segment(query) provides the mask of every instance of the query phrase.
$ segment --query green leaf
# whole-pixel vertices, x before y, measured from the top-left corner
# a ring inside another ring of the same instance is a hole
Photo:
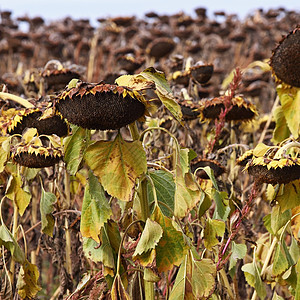
[[[102,262],[105,267],[111,270],[112,270],[112,272],[108,273],[113,276],[113,272],[115,268],[114,250],[113,249],[110,243],[110,241],[105,227],[104,226],[101,230],[101,245],[99,248],[99,244],[92,239],[83,237],[83,250],[86,257],[90,259],[96,263],[98,262]]]
[[[280,207],[282,212],[286,211],[286,210],[295,208],[295,207],[300,205],[300,182],[299,180],[295,180],[284,185],[281,192],[277,195],[276,199]]]
[[[33,264],[32,264],[27,260],[25,260],[24,264],[21,265],[21,269],[20,269],[18,277],[17,284],[18,293],[22,299],[31,299],[36,296],[36,295],[41,289],[41,288],[38,284],[39,272],[37,267]]]
[[[192,251],[189,251],[181,265],[176,278],[175,283],[170,295],[170,300],[184,300],[188,299],[190,300],[204,298],[208,297],[211,291],[215,287],[216,267],[210,259],[205,259],[199,260],[194,258]]]
[[[271,225],[272,231],[275,235],[291,218],[292,214],[290,210],[286,210],[285,212],[282,212],[280,207],[281,206],[277,205],[272,208],[271,219]]]
[[[228,197],[228,194],[225,192],[220,192],[213,188],[211,191],[212,199],[215,201],[216,205],[216,211],[215,209],[213,218],[216,219],[221,219],[225,221],[228,217],[230,213],[231,210],[230,207],[224,204],[224,200]]]
[[[159,98],[165,106],[178,121],[181,122],[182,118],[182,114],[181,109],[179,105],[176,101],[172,93],[172,91],[169,85],[163,72],[158,71],[156,70],[152,67],[145,69],[144,71],[139,74],[148,80],[154,81],[155,85],[155,92]]]
[[[208,250],[212,250],[212,246],[213,247],[218,244],[219,244],[219,239],[218,241],[217,236],[223,236],[225,232],[225,224],[223,221],[215,219],[213,220],[209,218],[208,217],[207,222],[204,231],[204,245]]]
[[[7,228],[3,223],[0,227],[0,246],[2,246],[3,245],[11,254],[17,263],[23,264],[25,261],[25,255],[23,251],[20,247],[10,231]]]
[[[280,99],[280,101],[282,105],[282,109],[288,126],[294,138],[297,139],[299,135],[300,125],[300,90],[295,88],[287,89],[278,87],[277,90],[278,95]]]
[[[218,192],[219,190],[214,174],[213,170],[208,166],[204,167],[198,168],[204,170],[212,182],[214,187]]]
[[[300,249],[297,242],[295,238],[291,235],[291,243],[289,251],[292,258],[293,262],[297,262],[299,260],[300,256]]]
[[[155,248],[157,245],[163,234],[163,231],[160,225],[156,222],[149,219],[147,219],[146,222],[145,227],[143,231],[140,239],[137,245],[134,253],[133,256],[134,257]]]
[[[85,189],[84,197],[82,207],[82,211],[80,228],[81,232],[84,237],[89,237],[93,238],[97,242],[99,242],[99,237],[100,231],[104,224],[109,219],[112,214],[112,212],[107,200],[103,189],[101,185],[91,171],[89,171],[89,181]]]
[[[266,296],[266,289],[264,284],[261,279],[260,274],[257,267],[255,262],[251,262],[253,263],[249,263],[242,266],[242,271],[244,272],[246,280],[250,286],[251,286],[256,289],[257,295],[261,298],[259,299],[264,299]]]
[[[198,215],[199,220],[210,207],[212,203],[212,202],[209,196],[204,192],[202,192],[200,200],[198,214]]]
[[[72,135],[65,138],[64,141],[64,161],[66,162],[67,166],[67,170],[69,171],[70,175],[75,175],[82,161],[83,157],[83,153],[86,147],[87,141],[88,140],[89,140],[90,131],[80,127],[73,125],[72,130]]]
[[[275,276],[277,276],[281,274],[289,268],[289,264],[285,254],[285,252],[282,246],[281,242],[278,242],[276,247],[274,257],[272,270],[272,274]]]
[[[52,213],[54,208],[53,205],[56,201],[56,197],[53,193],[47,192],[45,192],[43,185],[42,187],[42,193],[40,203],[41,222],[42,224],[42,232],[52,237],[53,236],[54,220]]]
[[[117,274],[114,280],[111,291],[111,300],[131,300],[129,295],[126,291],[121,280],[121,278],[119,274]]]
[[[173,175],[165,171],[161,170],[157,170],[149,173],[149,177],[150,176],[154,184],[158,202],[159,200],[159,205],[164,215],[171,217],[173,216],[172,211],[174,211],[174,205],[175,185]],[[148,182],[147,190],[148,192],[148,200],[150,206],[154,201],[152,185]],[[166,204],[161,206],[161,203]],[[169,207],[170,209],[166,208]]]
[[[10,178],[6,192],[6,197],[15,202],[18,208],[20,216],[21,215],[22,216],[30,202],[31,198],[31,194],[22,189],[22,180],[20,175],[18,175],[12,174]]]
[[[263,219],[264,225],[270,234],[271,233],[273,235],[275,234],[272,229],[271,224],[271,214],[269,214],[263,217]]]
[[[130,201],[132,198],[134,193],[136,180],[139,176],[146,172],[147,168],[147,164],[146,155],[141,142],[139,141],[128,142],[123,140],[120,134],[118,134],[114,141],[98,141],[87,148],[84,158],[87,164],[93,171],[106,191],[112,196],[125,201]]]
[[[247,246],[244,244],[236,244],[233,240],[232,242],[232,246],[231,251],[232,253],[230,258],[229,269],[230,270],[235,266],[238,259],[243,259],[245,256],[247,252]]]
[[[200,200],[201,192],[198,187],[192,175],[189,171],[189,166],[188,151],[184,151],[187,149],[181,149],[180,152],[179,159],[176,166],[175,183],[176,188],[175,189],[175,198],[174,211],[174,215],[180,218],[184,217],[188,211],[195,207],[195,206]]]
[[[159,272],[170,270],[174,265],[179,265],[182,261],[186,252],[187,247],[184,241],[183,234],[175,229],[172,223],[171,219],[163,215],[159,207],[156,206],[150,219],[159,224],[163,230],[163,234],[155,248],[156,254],[156,265]]]
[[[153,270],[149,267],[145,267],[147,268],[144,268],[144,280],[151,282],[157,282],[161,279],[159,275],[160,274],[158,274]]]
[[[300,299],[300,275],[299,277],[300,273],[300,259],[299,259],[296,266],[297,276],[297,284],[295,290],[295,299],[298,299],[296,300]]]
[[[282,107],[283,106],[279,106],[275,109],[274,113],[274,117],[276,124],[275,128],[273,132],[273,136],[272,141],[275,145],[281,142],[290,136],[291,133],[287,125],[287,124]]]

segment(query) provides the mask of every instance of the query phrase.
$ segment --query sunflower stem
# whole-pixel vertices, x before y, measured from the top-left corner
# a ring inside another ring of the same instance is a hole
[[[18,216],[19,212],[18,207],[15,201],[13,203],[14,207],[13,220],[13,224],[12,233],[13,237],[17,240],[17,236],[18,220]],[[10,274],[11,278],[10,279],[12,286],[14,285],[15,265],[15,260],[12,256],[10,267]]]
[[[2,98],[4,100],[10,100],[15,102],[25,107],[26,108],[32,108],[35,106],[32,104],[27,100],[13,94],[2,92],[0,92],[0,98]]]

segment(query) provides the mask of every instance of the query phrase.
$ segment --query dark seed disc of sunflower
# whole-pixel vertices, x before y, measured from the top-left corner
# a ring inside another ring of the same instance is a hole
[[[46,156],[38,154],[25,152],[21,152],[21,153],[14,155],[13,160],[20,165],[27,167],[34,168],[41,168],[53,166],[59,162],[60,158],[59,156]]]
[[[158,38],[149,44],[147,50],[146,50],[150,57],[154,57],[157,60],[161,58],[170,54],[174,49],[176,45],[174,41],[172,39],[161,37],[163,38]]]
[[[193,79],[202,84],[204,84],[208,82],[212,76],[213,74],[214,69],[213,65],[196,65],[190,69],[190,73]]]
[[[252,119],[255,115],[255,114],[252,110],[247,108],[243,106],[233,105],[232,109],[228,112],[225,118],[226,121],[233,120],[231,121],[246,120]],[[218,118],[221,112],[221,109],[225,109],[224,105],[222,104],[215,104],[217,105],[212,105],[208,106],[203,109],[203,116],[208,119],[214,119]]]
[[[42,112],[34,110],[32,112],[28,112],[25,116],[24,114],[22,118],[14,127],[8,127],[8,132],[10,135],[17,134],[22,134],[23,130],[26,128],[36,127],[37,121],[37,119],[41,116]]]
[[[87,89],[86,87],[79,88],[77,87],[67,91],[66,94],[63,93],[57,102],[56,107],[63,117],[67,119],[70,123],[89,129],[111,130],[118,129],[131,123],[144,115],[145,109],[144,104],[134,97],[133,93],[129,94],[129,90],[125,88],[114,85],[105,84],[101,84],[95,85],[88,85]]]
[[[47,90],[53,90],[58,91],[62,89],[74,78],[79,79],[80,77],[81,76],[77,73],[70,71],[68,71],[60,72],[56,70],[56,73],[52,73],[44,77],[45,79],[46,86]]]
[[[279,168],[272,168],[268,169],[267,166],[263,165],[250,165],[247,169],[250,175],[254,176],[255,180],[255,181],[264,183],[273,184],[285,184],[298,179],[300,178],[300,165],[296,164],[291,166],[286,166],[282,168],[278,167]]]
[[[60,116],[59,115],[55,115],[53,116],[45,119],[39,120],[36,122],[35,128],[36,127],[39,134],[48,135],[56,134],[57,136],[62,137],[68,135],[69,131],[69,127],[65,120]]]
[[[191,163],[191,171],[194,172],[197,168],[209,166],[213,171],[214,172],[214,176],[217,177],[225,173],[225,167],[221,165],[218,161],[206,159],[199,159],[196,161]],[[198,177],[202,179],[209,179],[209,177],[205,171],[201,169],[199,170],[198,170],[196,174],[197,176]]]
[[[295,87],[300,87],[300,75],[299,77],[300,71],[300,28],[299,26],[288,34],[279,44],[273,51],[272,56],[270,60],[270,64],[276,76],[285,83]]]

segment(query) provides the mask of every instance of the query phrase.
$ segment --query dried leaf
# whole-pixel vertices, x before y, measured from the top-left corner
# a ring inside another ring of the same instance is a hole
[[[255,262],[251,262],[253,263],[249,263],[242,266],[242,271],[244,272],[246,280],[247,280],[248,284],[254,288],[255,288],[256,291],[258,296],[262,299],[265,299],[266,295],[266,289],[264,284],[261,279],[260,274],[260,273]]]
[[[187,249],[182,233],[176,230],[172,223],[171,219],[163,215],[159,207],[156,206],[152,215],[151,214],[151,219],[160,225],[163,230],[163,234],[155,248],[156,252],[156,265],[159,272],[170,270],[174,265],[179,265],[183,259]]]
[[[278,242],[276,246],[274,257],[272,270],[272,274],[275,276],[277,276],[281,274],[289,268],[289,264],[283,248],[281,242]]]
[[[146,155],[141,142],[139,141],[128,142],[123,140],[120,134],[118,134],[114,141],[100,141],[89,146],[85,154],[85,161],[93,171],[106,191],[112,196],[124,201],[129,201],[132,199],[135,187],[136,179],[141,175],[147,171],[147,164]]]
[[[125,289],[121,280],[121,278],[119,274],[117,274],[114,280],[111,291],[111,299],[114,300],[131,300],[130,296],[128,294]]]
[[[287,125],[287,124],[282,107],[283,106],[280,106],[276,108],[274,112],[274,117],[276,124],[275,128],[273,132],[273,136],[272,141],[274,144],[277,144],[281,142],[290,136],[291,133]]]
[[[6,197],[15,202],[18,208],[19,212],[21,216],[24,214],[25,210],[29,204],[31,199],[31,194],[23,189],[22,188],[22,180],[20,175],[11,174],[10,181],[9,181],[6,192]]]
[[[21,298],[26,299],[24,298],[28,298],[30,299],[34,297],[41,288],[38,284],[39,272],[37,267],[26,260],[22,265],[18,276],[17,286],[18,292]]]
[[[96,263],[98,262],[102,262],[106,269],[105,268],[106,271],[104,275],[108,274],[112,276],[114,275],[115,264],[114,255],[114,251],[111,245],[108,237],[107,232],[105,227],[104,226],[101,230],[101,245],[99,248],[99,244],[92,239],[90,238],[83,238],[83,250],[86,257],[90,259]]]
[[[215,287],[216,267],[210,259],[205,259],[199,260],[194,257],[191,249],[186,256],[180,267],[179,271],[176,277],[175,283],[170,295],[170,300],[190,300],[203,298],[208,297],[211,291]]]
[[[150,80],[154,82],[156,87],[155,91],[159,98],[165,106],[178,121],[181,122],[182,118],[182,114],[181,109],[179,105],[176,101],[172,93],[172,91],[169,85],[163,72],[158,71],[156,70],[152,67],[146,69],[142,72],[139,74],[148,80]]]
[[[163,234],[163,231],[160,225],[156,222],[149,219],[147,219],[146,222],[145,227],[143,231],[140,239],[137,245],[134,253],[133,256],[134,257],[155,248],[157,245]]]
[[[282,189],[278,194],[276,198],[277,201],[280,207],[282,212],[287,211],[285,210],[291,209],[300,205],[300,180],[295,180],[284,185]]]
[[[280,99],[281,105],[282,103],[282,108],[288,127],[295,139],[297,139],[299,135],[300,125],[300,90],[295,88],[287,89],[279,86],[277,89],[277,92]]]
[[[213,220],[209,218],[208,218],[204,231],[204,244],[207,249],[212,250],[212,246],[213,247],[218,244],[219,244],[219,239],[218,241],[217,236],[223,236],[225,232],[225,224],[223,221],[219,220]]]

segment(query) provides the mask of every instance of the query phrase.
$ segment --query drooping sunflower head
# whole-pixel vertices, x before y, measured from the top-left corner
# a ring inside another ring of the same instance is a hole
[[[52,146],[47,147],[39,145],[31,144],[20,143],[12,148],[12,158],[14,162],[18,164],[26,167],[35,168],[41,168],[48,167],[52,166],[56,164],[62,159],[63,155],[61,150]]]
[[[300,158],[298,154],[292,153],[286,153],[285,148],[287,148],[286,146],[278,147],[270,147],[263,144],[258,144],[256,148],[248,151],[236,161],[238,165],[245,166],[245,168],[249,173],[249,174],[253,176],[255,181],[262,183],[275,184],[285,184],[292,181],[296,180],[300,178]]]
[[[71,123],[85,128],[92,129],[109,130],[118,129],[129,124],[142,117],[145,112],[145,105],[142,103],[143,99],[139,92],[122,86],[108,84],[101,82],[97,84],[92,84],[78,81],[75,87],[66,88],[59,96],[55,104],[55,107],[59,113]]]
[[[191,171],[194,172],[199,168],[203,168],[208,166],[213,170],[215,178],[223,174],[226,170],[224,166],[216,160],[207,159],[201,158],[196,158],[198,159],[194,159],[191,163]],[[196,172],[196,176],[202,179],[209,179],[209,177],[206,172],[202,169],[200,169]]]
[[[236,96],[231,99],[232,103],[232,107],[230,111],[226,114],[225,121],[249,121],[253,119],[257,115],[257,111],[255,106],[245,98],[241,96]],[[224,112],[225,107],[224,102],[226,96],[221,96],[216,98],[210,99],[206,99],[202,101],[200,109],[201,117],[202,120],[209,119],[207,120],[218,119],[222,109]]]
[[[299,25],[282,39],[277,46],[273,51],[270,61],[270,65],[272,69],[273,75],[275,75],[275,80],[279,83],[284,83],[288,85],[296,87],[300,87],[300,75],[299,77],[300,69],[300,27]]]

